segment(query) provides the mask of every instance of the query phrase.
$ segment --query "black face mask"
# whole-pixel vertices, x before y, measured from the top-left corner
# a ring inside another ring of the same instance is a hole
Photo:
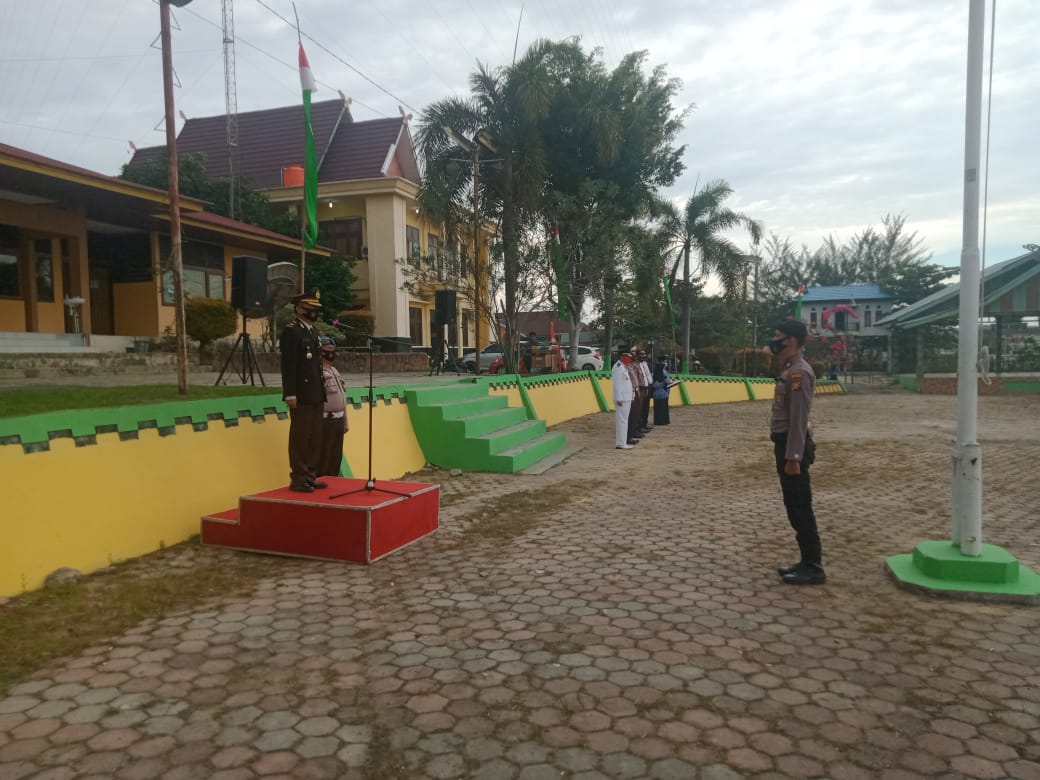
[[[767,345],[768,348],[772,354],[777,355],[784,350],[785,342],[791,337],[783,337],[785,338],[774,339],[770,340]]]
[[[320,311],[316,309],[305,309],[302,314],[302,318],[307,320],[311,322],[317,322],[320,316]]]
[[[322,352],[322,356],[324,360],[331,364],[335,362],[335,353]]]

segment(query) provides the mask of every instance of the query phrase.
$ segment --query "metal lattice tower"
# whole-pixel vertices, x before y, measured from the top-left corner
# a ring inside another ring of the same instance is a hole
[[[233,0],[222,0],[223,50],[224,56],[226,123],[226,134],[228,157],[229,207],[231,218],[239,218],[239,194],[236,182],[237,170],[238,132],[237,97]]]

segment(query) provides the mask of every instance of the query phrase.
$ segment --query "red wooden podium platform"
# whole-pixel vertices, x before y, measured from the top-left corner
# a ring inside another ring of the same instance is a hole
[[[439,485],[424,483],[393,481],[377,481],[375,490],[366,491],[364,479],[323,477],[330,487],[307,494],[295,493],[285,487],[239,498],[239,507],[203,517],[201,523],[202,543],[237,549],[320,559],[371,563],[435,531],[438,527]]]

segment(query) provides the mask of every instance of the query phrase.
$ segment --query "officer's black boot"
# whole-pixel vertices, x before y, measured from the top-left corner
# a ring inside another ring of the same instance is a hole
[[[796,567],[794,571],[780,577],[785,584],[796,585],[813,585],[824,584],[826,580],[825,572],[821,564],[815,563],[801,563]]]

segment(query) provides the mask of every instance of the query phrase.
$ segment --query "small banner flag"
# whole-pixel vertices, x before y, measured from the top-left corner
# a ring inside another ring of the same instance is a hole
[[[805,291],[804,285],[800,285],[796,302],[794,317],[795,320],[801,320],[802,304]]]

